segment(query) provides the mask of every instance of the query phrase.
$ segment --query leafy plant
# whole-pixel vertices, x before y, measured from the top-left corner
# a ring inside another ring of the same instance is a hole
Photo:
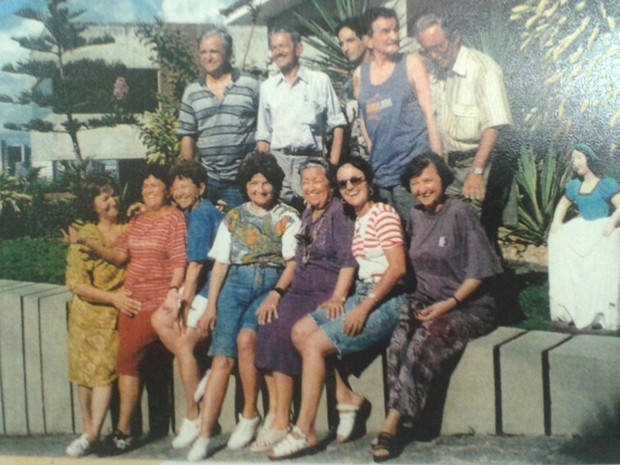
[[[0,171],[0,216],[5,209],[11,209],[17,213],[19,213],[24,206],[31,204],[32,200],[32,196],[23,193],[23,181],[17,178]]]
[[[9,279],[19,281],[52,283],[53,284],[64,284],[64,278],[66,263],[66,246],[56,239],[50,238],[37,238],[24,237],[16,239],[0,241],[0,279]]]
[[[518,211],[518,223],[510,232],[510,236],[535,245],[545,244],[548,234],[555,207],[563,193],[563,189],[570,176],[570,166],[562,155],[551,145],[543,157],[538,157],[534,150],[522,145],[519,161],[519,168],[516,177],[519,200]]]
[[[177,109],[170,103],[163,100],[159,109],[148,115],[146,123],[141,126],[140,136],[143,142],[147,147],[147,163],[166,164],[174,164],[177,158],[179,151],[179,142],[176,136],[176,130],[178,123]]]

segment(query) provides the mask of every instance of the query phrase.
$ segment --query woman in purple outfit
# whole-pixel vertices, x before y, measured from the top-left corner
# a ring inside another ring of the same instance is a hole
[[[320,306],[326,308],[335,315],[341,313],[343,304],[355,277],[356,263],[351,251],[354,222],[344,214],[342,203],[334,199],[334,173],[328,162],[321,158],[310,158],[300,166],[301,185],[307,207],[302,216],[302,227],[298,236],[298,245],[295,258],[296,264],[295,273],[289,289],[275,289],[284,294],[275,313],[259,315],[259,326],[255,363],[256,367],[264,372],[269,396],[269,412],[251,450],[256,452],[269,450],[288,433],[294,378],[301,374],[301,359],[291,340],[291,329],[298,320]]]

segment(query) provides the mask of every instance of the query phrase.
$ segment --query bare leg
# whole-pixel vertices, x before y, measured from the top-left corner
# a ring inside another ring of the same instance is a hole
[[[380,429],[380,432],[388,433],[392,435],[396,435],[401,418],[401,414],[397,410],[393,409],[389,409],[386,418],[383,423]]]
[[[200,436],[205,437],[211,437],[213,429],[218,420],[226,393],[230,374],[231,374],[234,367],[235,359],[230,357],[218,355],[213,358],[210,373],[205,390],[202,407],[202,421],[201,425]]]
[[[284,430],[288,428],[290,420],[292,399],[294,386],[292,377],[278,372],[274,372],[273,376],[275,383],[276,394],[275,419],[271,427],[274,430]]]
[[[140,380],[137,376],[125,375],[120,375],[119,378],[120,405],[117,429],[126,434],[131,434],[131,420],[140,399],[141,384]]]
[[[277,407],[278,401],[278,396],[276,382],[274,375],[274,373],[265,373],[264,376],[265,384],[267,389],[268,399],[268,411],[266,416],[270,416],[275,419]]]
[[[257,402],[259,387],[258,376],[258,372],[254,365],[256,338],[256,333],[252,330],[241,330],[237,338],[238,354],[238,365],[244,400],[244,404],[242,412],[243,417],[247,419],[255,418],[258,414],[257,407]]]
[[[92,428],[91,405],[92,403],[92,389],[82,385],[78,385],[78,395],[83,428],[83,431],[88,437],[89,442],[91,443],[95,441],[96,437],[93,433]]]
[[[103,423],[107,414],[109,407],[112,394],[112,385],[107,385],[105,386],[97,386],[92,389],[91,400],[91,419],[89,437],[90,439],[91,435],[94,441],[99,437]]]

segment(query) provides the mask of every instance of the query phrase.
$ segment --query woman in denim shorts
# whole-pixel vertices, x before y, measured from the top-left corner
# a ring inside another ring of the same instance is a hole
[[[209,354],[213,358],[203,397],[200,433],[188,454],[188,460],[197,461],[206,458],[209,440],[215,433],[229,378],[237,359],[244,400],[238,423],[228,442],[229,449],[239,449],[250,443],[259,427],[261,419],[257,409],[258,373],[254,365],[257,324],[257,312],[273,312],[285,290],[289,285],[295,268],[294,256],[300,219],[296,210],[278,202],[284,175],[272,154],[253,153],[241,163],[238,175],[239,184],[247,202],[229,211],[221,223],[209,256],[215,260],[211,275],[206,312],[198,322],[198,328],[213,332]]]
[[[293,343],[302,356],[302,398],[298,420],[289,434],[269,452],[270,459],[281,459],[297,457],[311,453],[317,449],[318,443],[315,427],[315,421],[325,377],[325,358],[334,354],[341,356],[361,351],[389,339],[398,320],[400,308],[406,298],[396,290],[405,273],[404,237],[401,222],[397,213],[391,206],[373,200],[374,188],[372,171],[367,161],[358,157],[352,157],[340,165],[337,171],[337,185],[349,213],[355,217],[355,228],[351,249],[358,265],[358,275],[355,293],[336,307],[321,308],[303,318],[292,329]],[[365,428],[365,422],[370,413],[370,403],[361,394],[351,391],[337,374],[336,379],[336,398],[338,402],[339,423],[337,431],[337,441],[342,443],[357,437]]]

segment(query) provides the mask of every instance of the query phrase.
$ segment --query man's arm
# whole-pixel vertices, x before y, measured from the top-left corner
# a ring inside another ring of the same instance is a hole
[[[472,170],[467,176],[463,185],[462,195],[467,198],[478,200],[484,199],[486,188],[484,182],[483,174],[477,174],[472,171],[477,168],[484,170],[487,166],[489,158],[498,137],[498,128],[491,127],[484,130],[481,136],[479,145],[472,163]]]
[[[361,81],[361,70],[359,65],[354,71],[353,76],[353,91],[355,99],[359,101]],[[372,146],[372,143],[368,135],[365,125],[364,119],[360,108],[358,108],[362,134],[367,148],[370,154]]]
[[[187,160],[192,160],[194,156],[194,152],[195,144],[194,139],[190,136],[183,136],[180,141],[180,159]]]
[[[332,165],[338,165],[340,158],[342,149],[344,137],[344,127],[336,127],[333,131],[331,148],[329,160]]]

